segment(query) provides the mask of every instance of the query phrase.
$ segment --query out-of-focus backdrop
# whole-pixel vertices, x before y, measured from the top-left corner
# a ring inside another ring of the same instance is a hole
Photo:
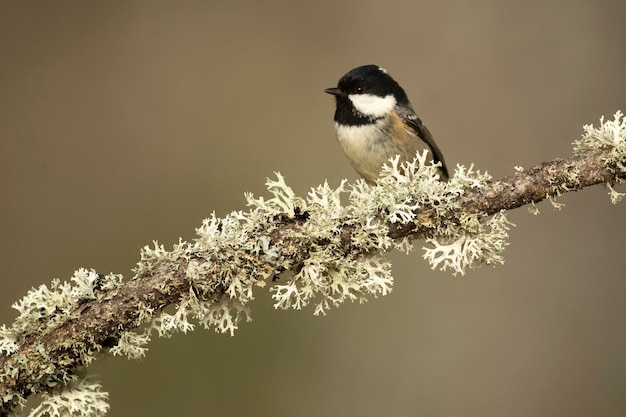
[[[300,196],[327,179],[331,185],[356,177],[335,139],[332,121],[334,101],[322,91],[353,66],[374,63],[385,67],[403,86],[451,165],[472,163],[498,177],[554,157],[567,157],[585,125],[626,107],[625,2],[605,0],[505,1],[236,1],[105,1],[3,2],[0,6],[0,323],[10,323],[17,314],[9,306],[34,286],[69,277],[80,266],[130,276],[141,247],[156,240],[169,246],[179,239],[194,239],[194,230],[213,210],[219,215],[245,208],[244,191],[263,194],[265,178],[279,170]],[[392,294],[361,305],[345,305],[322,318],[305,311],[274,311],[268,291],[260,289],[252,306],[253,322],[242,324],[234,337],[201,330],[152,343],[146,358],[138,363],[106,356],[91,366],[111,396],[110,416],[569,416],[626,416],[625,256],[626,205],[612,206],[602,186],[559,198],[566,206],[561,212],[542,202],[539,217],[522,208],[510,214],[514,224],[504,266],[475,269],[462,278],[429,269],[418,250],[411,256],[393,253],[395,284]]]

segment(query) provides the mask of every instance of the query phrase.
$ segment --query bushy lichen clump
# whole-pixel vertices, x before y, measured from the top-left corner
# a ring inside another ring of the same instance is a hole
[[[58,279],[53,279],[49,288],[44,284],[36,288],[31,289],[26,296],[11,306],[20,313],[10,327],[0,326],[0,353],[13,353],[18,347],[17,342],[28,336],[41,334],[48,330],[53,328],[68,318],[80,302],[88,300],[96,300],[109,290],[115,288],[121,284],[123,277],[117,274],[101,275],[92,270],[81,268],[74,273],[69,282],[62,282]]]
[[[49,393],[46,392],[42,393],[42,402],[30,412],[29,417],[64,417],[87,416],[103,416],[109,411],[108,393],[101,391],[101,385],[93,381],[89,376],[84,377],[77,377],[68,383],[55,388]]]
[[[11,366],[7,361],[0,374],[0,381],[13,380],[28,373],[34,380],[26,384],[27,389],[35,393],[42,391],[34,381],[52,391],[48,393],[42,393],[42,403],[31,411],[31,416],[63,416],[86,415],[97,416],[104,415],[108,409],[108,394],[100,391],[100,385],[88,379],[66,371],[51,362],[44,344],[39,344],[37,349],[27,354],[17,353],[19,345],[27,339],[45,334],[72,317],[77,306],[85,301],[101,299],[109,291],[121,285],[122,276],[114,274],[100,275],[94,271],[81,268],[74,273],[69,282],[62,282],[55,278],[49,288],[45,285],[30,290],[26,296],[11,306],[20,313],[10,327],[4,325],[0,326],[0,356],[17,354],[18,356]],[[87,364],[94,359],[99,350],[86,347],[68,345],[66,350],[80,352],[78,363]],[[8,398],[3,396],[2,401],[10,401],[23,406],[24,398],[14,393]],[[38,365],[29,366],[28,361]],[[68,344],[74,342],[69,339]]]
[[[626,172],[626,119],[621,111],[617,111],[614,115],[614,119],[605,121],[603,116],[600,120],[600,124],[597,128],[592,125],[585,125],[582,138],[574,142],[574,152],[579,155],[596,150],[603,150],[608,151],[608,155],[603,162],[614,172],[622,174]],[[611,199],[614,204],[622,200],[625,194],[615,191],[611,185],[607,183]],[[618,176],[616,182],[623,183],[623,179]]]

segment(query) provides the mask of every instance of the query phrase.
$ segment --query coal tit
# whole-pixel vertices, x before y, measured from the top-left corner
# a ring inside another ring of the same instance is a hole
[[[336,97],[336,108],[334,119],[337,138],[341,144],[345,153],[355,170],[370,184],[374,184],[380,173],[382,166],[398,154],[401,162],[413,160],[418,152],[429,151],[433,161],[441,164],[439,175],[442,180],[447,181],[449,174],[442,154],[428,130],[422,123],[414,111],[405,92],[386,70],[375,65],[365,65],[351,70],[340,79],[337,87],[327,88],[325,92]]]

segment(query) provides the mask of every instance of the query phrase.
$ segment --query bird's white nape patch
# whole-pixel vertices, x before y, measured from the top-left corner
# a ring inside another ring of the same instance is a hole
[[[375,118],[383,117],[393,110],[397,103],[395,97],[390,94],[384,97],[382,97],[370,94],[352,94],[348,96],[357,111],[364,115]]]
[[[385,69],[381,67],[378,67],[379,70],[385,74],[388,74],[388,71]]]

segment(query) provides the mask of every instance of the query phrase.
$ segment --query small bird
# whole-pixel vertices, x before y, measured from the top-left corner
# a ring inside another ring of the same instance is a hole
[[[374,184],[379,176],[382,166],[398,154],[401,162],[414,160],[417,153],[427,149],[432,156],[432,161],[442,163],[439,172],[441,180],[447,181],[449,175],[442,153],[434,141],[431,134],[418,117],[412,107],[405,92],[386,70],[376,65],[365,65],[353,69],[340,78],[337,87],[327,88],[325,92],[336,97],[336,108],[334,119],[337,137],[347,157],[356,171],[370,184]]]

